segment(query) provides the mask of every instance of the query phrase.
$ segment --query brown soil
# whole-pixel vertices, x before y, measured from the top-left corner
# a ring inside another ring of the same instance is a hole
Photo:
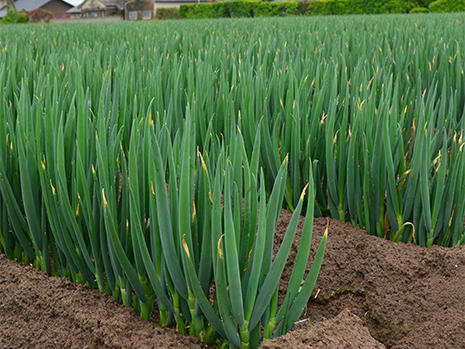
[[[284,336],[267,341],[261,345],[262,349],[288,348],[290,349],[319,348],[335,348],[342,349],[346,348],[375,349],[385,349],[386,347],[371,336],[369,331],[364,325],[362,320],[347,309],[345,309],[334,318],[313,323],[309,325],[297,328]]]
[[[454,248],[433,247],[426,249],[402,243],[394,243],[370,236],[359,228],[331,219],[325,257],[316,287],[303,318],[310,318],[310,324],[300,326],[285,336],[263,343],[262,348],[422,348],[465,348],[465,246]],[[135,312],[116,303],[111,296],[46,274],[30,267],[18,264],[0,255],[0,348],[199,348],[203,346],[195,339],[181,336],[172,330],[160,328],[139,319]],[[315,219],[312,249],[314,253],[326,226],[326,219]],[[283,211],[278,230],[277,242],[282,238],[291,214]],[[286,268],[282,291],[290,275],[291,268]],[[289,267],[297,251],[297,244],[293,249]]]
[[[130,308],[117,304],[111,295],[90,289],[86,286],[71,283],[66,278],[50,277],[45,273],[31,267],[8,260],[4,255],[0,255],[0,349],[25,348],[179,348],[204,348],[197,339],[180,335],[172,329],[161,328],[139,318],[137,314]]]
[[[331,219],[325,256],[316,286],[303,318],[308,317],[312,323],[287,335],[295,341],[289,347],[305,344],[306,348],[375,348],[371,344],[367,346],[353,336],[353,327],[334,332],[337,338],[342,338],[346,346],[332,345],[322,331],[324,340],[319,341],[311,333],[325,325],[329,330],[333,324],[329,319],[337,319],[337,315],[348,310],[359,318],[352,321],[352,326],[364,325],[373,338],[382,343],[388,348],[396,349],[419,348],[465,348],[465,246],[450,248],[435,246],[426,249],[412,244],[396,243],[368,235],[365,231],[350,224]],[[315,219],[312,247],[313,255],[326,227],[326,218]],[[284,294],[286,282],[290,277],[292,262],[297,252],[298,237],[283,278],[282,294]],[[283,211],[278,231],[284,231],[290,218],[290,213]],[[276,345],[264,344],[265,348],[280,348],[284,346],[278,339]],[[337,321],[347,321],[347,314]],[[274,242],[280,243],[279,234]]]

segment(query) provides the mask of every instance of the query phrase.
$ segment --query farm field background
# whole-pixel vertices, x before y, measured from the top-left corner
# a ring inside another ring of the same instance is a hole
[[[284,333],[298,320],[311,294],[322,261],[327,235],[323,234],[318,249],[312,244],[314,263],[305,266],[311,246],[313,217],[328,216],[360,226],[371,235],[428,247],[436,244],[448,247],[463,264],[465,189],[463,138],[465,103],[464,14],[435,15],[368,16],[239,20],[215,20],[83,25],[36,25],[0,27],[0,196],[0,248],[9,258],[33,264],[40,269],[108,292],[125,305],[132,305],[148,320],[155,305],[160,324],[175,324],[181,333],[189,333],[213,344],[225,338],[234,346],[257,346],[261,339]],[[301,243],[294,267],[286,263],[295,235]],[[279,228],[278,218],[282,206],[293,213],[285,229]],[[408,337],[412,325],[397,324],[395,332]],[[290,285],[285,294],[279,291],[282,269]],[[387,344],[396,342],[379,334],[370,321],[372,335]],[[367,294],[346,282],[344,294]],[[382,314],[370,317],[385,327]],[[299,215],[307,216],[304,224],[296,228]],[[419,254],[420,247],[401,245]],[[434,247],[432,254],[449,250]],[[457,276],[459,261],[450,275]],[[306,269],[310,273],[301,285]],[[216,286],[210,298],[212,282]]]

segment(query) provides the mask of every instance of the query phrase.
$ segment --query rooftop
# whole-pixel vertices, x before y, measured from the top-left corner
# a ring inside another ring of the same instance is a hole
[[[34,9],[39,8],[43,6],[53,0],[16,0],[15,3],[16,8],[19,12],[24,11],[30,11]],[[1,18],[6,15],[7,10],[6,7],[6,1],[2,0],[0,0],[0,18]],[[56,0],[67,4],[71,6],[75,6],[78,3],[82,1],[83,0]]]

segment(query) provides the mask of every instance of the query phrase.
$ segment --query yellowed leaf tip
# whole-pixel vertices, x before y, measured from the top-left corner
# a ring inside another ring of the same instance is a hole
[[[452,224],[453,217],[454,217],[456,205],[454,205],[451,215],[450,219],[449,220],[448,227],[450,228]]]
[[[92,173],[94,176],[96,174],[94,165],[93,164],[91,165]]]
[[[309,185],[309,184],[308,182],[302,191],[300,198],[301,201],[303,201],[306,194],[306,190],[308,189]]]
[[[195,200],[193,197],[192,201],[193,205],[192,222],[194,222],[196,215],[196,209]]]
[[[56,195],[56,191],[55,188],[52,183],[51,178],[50,180],[50,184],[52,191],[52,195],[55,196]]]
[[[104,206],[104,209],[107,210],[107,205],[108,205],[105,194],[104,188],[102,188],[102,198]]]
[[[151,181],[151,191],[153,196],[155,196],[155,192],[154,188],[153,181]]]
[[[221,240],[223,239],[224,235],[223,233],[218,241],[218,245],[217,246],[220,259],[223,259],[223,253],[221,247]]]
[[[412,237],[414,242],[416,243],[415,236],[415,228],[414,224],[410,222],[407,222],[403,224],[406,225],[410,225],[412,228]]]
[[[336,144],[338,138],[339,130],[337,130],[334,137],[333,142],[333,144]]]
[[[406,171],[405,172],[402,179],[397,188],[397,193],[399,193],[403,186],[406,180],[409,173],[411,173],[412,169],[410,169]]]
[[[208,174],[208,171],[203,157],[200,151],[198,149],[198,154],[200,158],[203,170]]]
[[[254,244],[253,243],[252,247],[249,252],[248,257],[248,261],[250,261],[250,258],[254,248]]]
[[[289,154],[290,153],[286,154],[286,156],[283,161],[285,163],[287,163],[289,159]]]
[[[326,218],[327,223],[324,235],[324,238],[327,238],[328,236],[329,227],[330,223],[329,217]]]
[[[190,254],[187,244],[185,240],[185,235],[187,234],[184,234],[182,238],[183,242],[183,247],[188,258],[190,259]]]

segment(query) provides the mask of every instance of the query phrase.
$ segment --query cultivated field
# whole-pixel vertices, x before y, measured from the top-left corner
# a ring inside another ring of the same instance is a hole
[[[212,20],[123,23],[0,26],[0,249],[6,256],[114,295],[116,300],[139,311],[144,320],[155,316],[162,326],[175,326],[180,333],[193,335],[214,346],[257,347],[263,340],[287,333],[302,316],[311,315],[306,305],[321,294],[313,289],[321,267],[332,268],[324,259],[325,246],[331,244],[331,224],[345,227],[341,220],[363,228],[367,233],[392,241],[381,247],[401,262],[411,263],[423,248],[437,244],[449,248],[455,268],[446,275],[455,286],[464,261],[465,173],[464,131],[465,119],[465,16],[461,14],[440,15],[366,16],[240,20]],[[397,324],[392,339],[366,319],[371,335],[390,346],[411,331],[413,325]],[[318,236],[318,246],[311,246],[314,216],[336,218]],[[341,294],[359,294],[349,281]],[[396,248],[402,240],[420,246],[405,245],[405,256]],[[447,249],[434,246],[432,256],[442,256]],[[378,312],[369,319],[383,323]],[[364,289],[365,298],[375,289]],[[366,244],[377,243],[378,239],[370,238]]]

